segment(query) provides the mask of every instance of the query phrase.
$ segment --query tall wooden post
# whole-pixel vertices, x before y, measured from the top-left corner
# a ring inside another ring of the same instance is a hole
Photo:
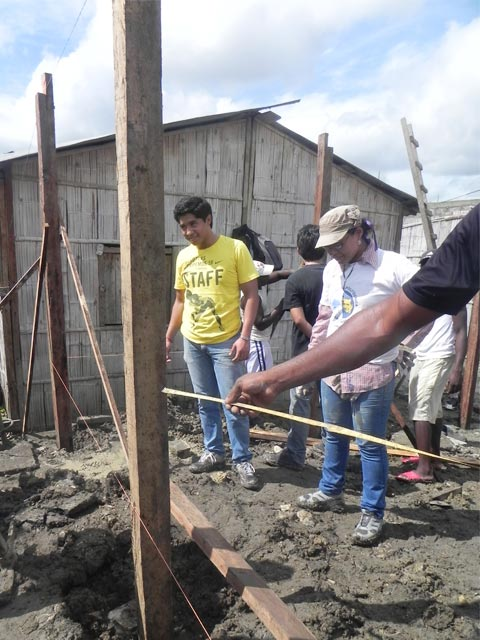
[[[480,356],[480,294],[476,293],[473,302],[468,335],[467,353],[461,392],[460,396],[459,419],[461,429],[469,429],[473,407],[473,403],[477,379]]]
[[[46,295],[48,336],[54,420],[58,447],[73,451],[71,421],[71,407],[68,389],[69,385],[65,336],[65,325],[61,260],[60,229],[60,214],[57,189],[55,126],[52,74],[43,74],[42,79],[42,92],[36,94],[36,106],[39,176],[39,195],[44,224],[48,224],[49,231],[46,249]]]
[[[317,149],[317,165],[313,223],[318,225],[321,216],[330,208],[332,174],[333,152],[333,148],[328,146],[328,133],[319,134]],[[311,400],[311,418],[318,419],[319,390],[315,387]],[[317,437],[319,434],[319,429],[311,426],[309,432],[311,436]]]
[[[139,636],[145,639],[166,640],[171,638],[171,585],[166,563],[170,564],[170,507],[166,395],[160,392],[165,385],[166,293],[164,243],[163,138],[161,85],[161,43],[160,0],[113,0],[116,136],[121,255],[122,312],[124,344],[126,399],[131,496],[137,512],[133,517],[132,536],[139,618]],[[155,542],[155,546],[147,535],[138,517],[138,512]]]
[[[328,133],[324,133],[318,136],[316,187],[315,192],[314,215],[313,223],[318,224],[321,216],[330,208],[332,174],[333,148],[328,146]]]

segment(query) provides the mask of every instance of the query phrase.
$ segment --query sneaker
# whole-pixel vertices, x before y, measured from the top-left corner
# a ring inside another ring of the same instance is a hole
[[[369,546],[378,541],[382,534],[383,526],[383,519],[379,518],[369,511],[362,510],[362,514],[359,522],[355,528],[353,535],[353,543],[362,546]]]
[[[240,484],[245,488],[251,490],[255,490],[259,489],[259,481],[256,475],[255,470],[253,466],[250,462],[246,461],[244,462],[232,463],[232,468],[238,475],[240,480]]]
[[[344,510],[343,494],[336,496],[328,496],[319,490],[302,496],[297,499],[298,506],[308,510],[321,512],[329,510],[338,513]]]
[[[304,465],[294,461],[289,451],[285,448],[279,453],[272,452],[265,454],[264,458],[264,462],[268,465],[274,467],[284,467],[296,471],[300,471],[304,469]]]
[[[213,471],[218,469],[222,469],[225,465],[224,457],[220,455],[213,452],[208,451],[204,451],[198,461],[190,465],[189,468],[190,471],[195,474]]]

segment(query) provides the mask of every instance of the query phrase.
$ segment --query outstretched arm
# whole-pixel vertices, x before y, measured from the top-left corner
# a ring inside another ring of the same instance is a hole
[[[393,296],[372,307],[353,316],[337,331],[319,345],[288,361],[263,372],[249,374],[238,379],[225,401],[229,404],[240,402],[262,406],[270,404],[281,391],[331,375],[355,369],[399,344],[404,337],[441,314],[416,305],[401,290]]]

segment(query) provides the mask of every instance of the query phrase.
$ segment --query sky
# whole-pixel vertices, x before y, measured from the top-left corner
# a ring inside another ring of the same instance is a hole
[[[400,121],[405,116],[420,144],[418,151],[429,201],[480,198],[480,67],[479,60],[480,24],[480,0],[229,0],[162,0],[163,97],[164,122],[269,105],[299,99],[299,103],[272,109],[281,117],[280,123],[314,142],[325,131],[336,154],[400,190],[415,194]],[[53,73],[57,145],[115,133],[111,0],[0,0],[0,159],[8,158],[8,152],[36,151],[35,95],[41,88],[41,75]]]

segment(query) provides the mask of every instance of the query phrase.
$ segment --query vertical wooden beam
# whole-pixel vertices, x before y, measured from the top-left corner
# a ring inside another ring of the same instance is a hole
[[[6,377],[4,393],[7,410],[11,418],[19,418],[23,401],[23,381],[18,300],[18,294],[14,293],[8,308],[2,313],[5,356],[5,373]],[[11,163],[2,171],[3,179],[0,183],[0,232],[1,254],[1,286],[10,289],[17,280],[15,241],[13,214],[13,196]]]
[[[248,117],[246,121],[245,134],[244,162],[243,175],[242,200],[242,211],[241,224],[245,224],[252,225],[253,188],[254,180],[254,168],[255,164],[254,151],[254,144],[256,123],[253,117]],[[229,235],[228,230],[225,230],[226,235]]]
[[[314,207],[314,216],[313,223],[318,224],[321,216],[330,208],[331,189],[332,177],[333,148],[328,146],[328,133],[319,134],[318,140],[317,163],[316,185]]]
[[[73,443],[71,423],[71,408],[68,390],[69,386],[65,334],[65,324],[61,259],[60,226],[60,212],[58,202],[57,184],[55,126],[52,74],[42,74],[42,92],[36,94],[36,106],[39,176],[39,198],[44,224],[48,224],[49,231],[46,249],[47,260],[46,273],[46,295],[47,321],[54,422],[58,447],[73,451]]]
[[[460,400],[459,420],[461,429],[469,429],[470,425],[479,364],[480,354],[480,295],[478,292],[474,298],[469,327],[467,347],[467,352],[462,385]]]
[[[313,224],[319,224],[320,218],[330,207],[333,155],[333,148],[328,146],[328,133],[319,134],[317,148],[317,159],[316,180],[314,206],[314,215]],[[312,418],[318,418],[319,392],[315,385],[310,404]],[[311,426],[309,432],[311,436],[318,436],[319,430]]]
[[[171,638],[171,581],[167,566],[170,562],[170,507],[166,395],[160,392],[165,385],[166,286],[165,277],[162,100],[161,95],[161,6],[159,0],[113,0],[114,65],[115,75],[116,138],[121,256],[121,277],[128,445],[131,495],[135,508],[153,537],[161,555],[147,536],[136,514],[132,524],[132,545],[136,574],[136,589],[139,614],[139,637],[151,640],[166,640]]]

